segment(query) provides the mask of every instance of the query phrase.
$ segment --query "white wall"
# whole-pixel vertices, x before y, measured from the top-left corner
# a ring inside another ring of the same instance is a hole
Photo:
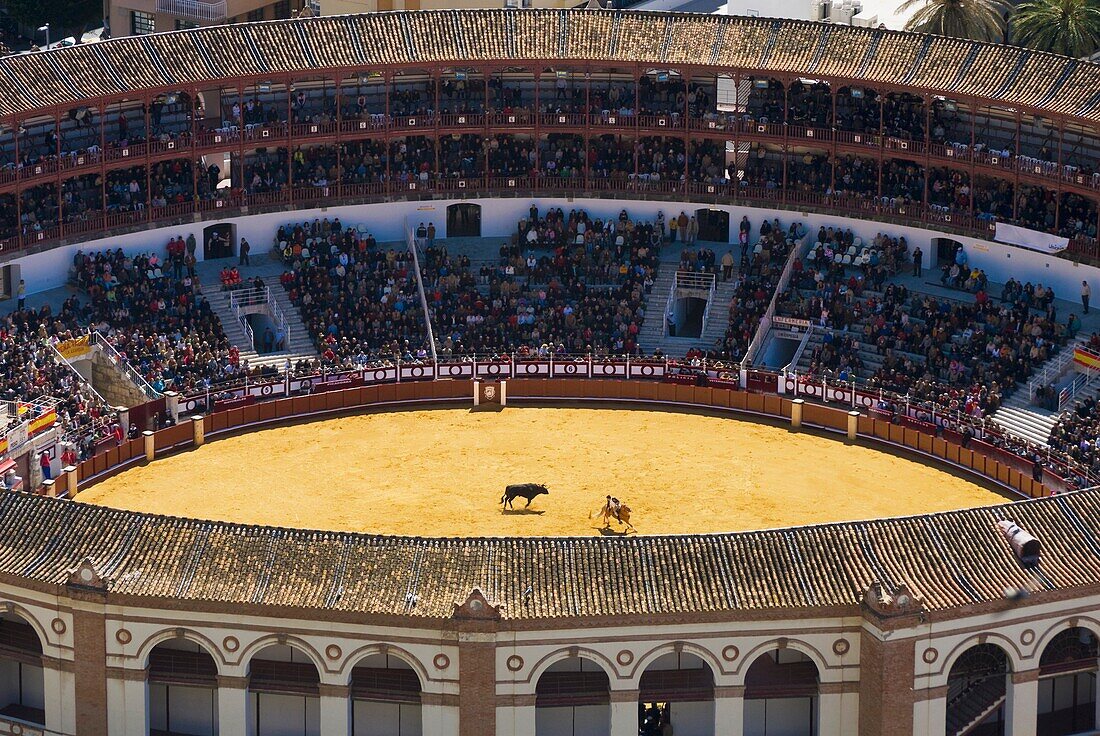
[[[1010,277],[1054,287],[1059,296],[1077,302],[1082,279],[1091,281],[1094,290],[1100,288],[1100,269],[1037,252],[963,236],[947,235],[931,230],[856,219],[739,206],[629,200],[542,198],[533,201],[540,208],[584,209],[593,217],[615,217],[624,208],[632,218],[653,219],[660,210],[667,216],[706,208],[728,212],[733,235],[743,214],[748,216],[754,227],[753,238],[761,220],[777,218],[785,225],[797,220],[815,232],[820,225],[852,229],[854,233],[868,241],[881,231],[895,237],[906,236],[911,248],[919,245],[925,254],[925,266],[930,272],[936,265],[932,238],[949,237],[963,244],[971,263],[985,270],[992,282],[1002,283]],[[482,236],[510,238],[519,220],[525,216],[533,200],[519,197],[475,200],[446,200],[380,203],[248,216],[236,219],[237,238],[245,237],[251,244],[253,255],[269,251],[279,225],[321,218],[340,218],[344,226],[364,223],[380,242],[403,239],[406,217],[414,229],[419,222],[434,222],[442,238],[445,231],[447,205],[460,202],[475,201],[482,205]],[[205,221],[72,245],[15,259],[22,267],[29,294],[64,285],[75,252],[81,248],[87,252],[121,247],[127,254],[153,250],[163,253],[170,238],[194,234],[201,246],[202,230],[217,222]],[[938,274],[928,273],[928,280],[938,280]]]

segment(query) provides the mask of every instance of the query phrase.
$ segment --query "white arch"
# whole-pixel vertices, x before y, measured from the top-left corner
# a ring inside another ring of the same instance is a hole
[[[214,662],[219,675],[223,675],[222,669],[227,663],[222,653],[214,642],[196,631],[178,627],[159,631],[146,638],[139,648],[137,657],[141,664],[141,669],[148,669],[152,650],[161,643],[179,638],[185,639],[194,643],[210,656]]]
[[[662,644],[650,650],[638,658],[629,676],[632,685],[636,688],[640,682],[640,678],[651,664],[662,656],[680,651],[694,655],[704,662],[710,670],[713,683],[717,686],[719,678],[724,674],[719,659],[709,650],[699,645],[684,640]]]
[[[602,654],[594,650],[582,647],[569,647],[549,653],[532,666],[527,682],[537,687],[537,682],[549,667],[557,662],[573,658],[580,658],[589,660],[599,665],[608,677],[610,684],[613,679],[618,680],[621,676],[613,662]]]
[[[1040,636],[1036,640],[1032,655],[1036,668],[1044,652],[1054,638],[1063,632],[1072,628],[1081,628],[1090,631],[1096,639],[1100,642],[1100,620],[1081,616],[1072,616],[1061,619],[1052,625]]]
[[[32,628],[36,633],[43,656],[55,656],[47,654],[47,649],[53,649],[57,646],[50,643],[47,631],[30,611],[20,604],[10,601],[6,601],[11,610],[3,612],[21,620]]]
[[[1004,635],[993,632],[984,632],[969,637],[957,643],[943,660],[941,670],[934,679],[933,687],[947,684],[951,670],[959,658],[968,650],[981,644],[993,644],[999,648],[1005,653],[1008,664],[1009,674],[1026,669],[1022,664],[1022,656],[1013,641]]]
[[[735,684],[743,686],[750,668],[755,661],[769,652],[783,648],[795,650],[807,656],[816,666],[819,685],[825,681],[825,675],[828,669],[828,663],[826,659],[816,648],[809,644],[795,639],[780,639],[776,638],[758,645],[744,655],[740,661],[740,666],[736,673],[738,680]],[[780,643],[784,643],[784,647],[780,647]]]
[[[421,692],[425,692],[430,679],[427,670],[417,657],[406,650],[387,643],[375,643],[362,646],[350,652],[344,657],[340,670],[344,677],[344,684],[350,685],[353,670],[358,662],[372,655],[392,655],[409,665],[416,674],[419,680]]]
[[[320,678],[327,672],[322,657],[309,643],[299,637],[283,635],[269,634],[251,642],[242,652],[238,664],[244,668],[243,674],[247,676],[251,661],[259,651],[274,645],[284,645],[298,650],[307,655],[314,665]]]

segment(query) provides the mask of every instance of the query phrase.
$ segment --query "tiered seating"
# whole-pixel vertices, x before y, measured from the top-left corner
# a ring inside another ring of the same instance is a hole
[[[166,263],[163,255],[154,252],[128,257],[120,250],[90,254],[78,253],[74,260],[72,280],[91,300],[82,317],[92,328],[105,335],[122,356],[159,392],[169,388],[183,393],[234,381],[249,368],[240,363],[236,348],[230,346],[219,320],[203,296],[198,279],[188,275],[178,276],[174,261]]]
[[[804,234],[801,224],[793,222],[785,232],[777,220],[770,222],[766,220],[761,223],[760,238],[750,253],[746,245],[742,247],[741,267],[734,293],[729,305],[729,322],[725,334],[707,354],[708,358],[724,362],[738,362],[743,359],[766,311],[791,250]]]
[[[9,410],[15,410],[10,416],[13,422],[32,417],[19,415],[17,406],[44,399],[57,410],[61,427],[66,435],[84,438],[92,428],[111,415],[111,408],[68,366],[63,364],[49,345],[73,338],[83,333],[82,323],[86,314],[74,297],[64,302],[59,313],[53,314],[48,306],[37,310],[27,309],[15,311],[0,318],[0,401],[9,402]]]
[[[428,248],[422,266],[441,355],[489,354],[511,352],[536,352],[545,345],[560,353],[637,353],[636,339],[644,318],[644,297],[652,285],[659,255],[661,238],[656,223],[633,222],[624,211],[616,221],[593,220],[582,211],[572,211],[566,216],[559,208],[542,215],[534,211],[520,223],[514,244],[502,247],[499,260],[474,272],[468,259],[450,256],[444,248]]]
[[[276,244],[289,268],[281,280],[321,353],[321,362],[330,367],[379,359],[413,359],[427,355],[425,331],[411,255],[402,249],[381,250],[367,234],[327,220],[281,226],[276,235]]]

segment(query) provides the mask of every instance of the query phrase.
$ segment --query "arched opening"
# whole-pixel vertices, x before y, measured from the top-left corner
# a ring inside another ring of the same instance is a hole
[[[320,736],[319,693],[319,674],[315,665],[303,652],[286,645],[277,644],[266,647],[255,654],[249,664],[248,707],[250,716],[248,732],[249,736]]]
[[[770,651],[760,656],[750,666],[745,681],[744,736],[815,736],[817,732],[819,677],[817,666],[809,657],[794,649],[784,648]]]
[[[363,659],[353,668],[351,678],[352,718],[352,736],[420,736],[422,732],[421,705],[421,684],[418,674],[409,664],[394,656],[383,654],[374,654]]]
[[[714,683],[712,670],[704,660],[694,654],[682,652],[672,652],[658,658],[649,664],[641,676],[639,688],[639,736],[660,736],[667,722],[677,736],[714,736]]]
[[[38,725],[45,725],[44,696],[44,680],[42,664],[42,648],[40,638],[33,627],[17,615],[0,613],[0,715]]]
[[[447,206],[447,238],[462,237],[481,237],[481,205],[469,203],[459,203]]]
[[[235,225],[228,223],[223,223],[205,227],[203,231],[203,260],[211,260],[231,257],[234,253]]]
[[[696,210],[695,214],[699,228],[698,239],[702,241],[725,243],[730,242],[730,217],[727,211],[706,208]]]
[[[1009,674],[1011,670],[1007,655],[1000,647],[992,644],[979,644],[965,651],[951,667],[948,683],[946,729],[947,736],[1001,736],[1004,732],[1005,706]]]
[[[1098,638],[1092,631],[1078,626],[1061,631],[1045,646],[1040,659],[1039,701],[1037,733],[1050,736],[1061,736],[1090,732],[1096,729],[1097,702]]]
[[[154,735],[211,736],[218,733],[217,708],[217,666],[212,656],[197,643],[184,639],[173,639],[158,643],[150,653],[147,673],[150,733]]]
[[[536,685],[536,736],[606,736],[610,731],[610,683],[608,675],[598,664],[580,657],[573,657],[553,663],[540,677]]]

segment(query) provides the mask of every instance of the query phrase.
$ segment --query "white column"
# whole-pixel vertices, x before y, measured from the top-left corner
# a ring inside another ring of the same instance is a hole
[[[227,677],[223,676],[218,678],[218,730],[219,736],[246,736],[248,732],[248,700],[247,677]]]
[[[351,732],[351,704],[349,696],[350,690],[347,686],[329,685],[322,684],[319,689],[320,695],[319,700],[320,736],[348,736]]]
[[[942,688],[944,694],[939,696],[917,701],[914,705],[914,736],[942,736],[946,731],[946,713],[947,709],[946,696],[946,686]]]
[[[534,703],[534,696],[516,696],[513,703],[509,705],[498,706],[496,710],[496,736],[535,736],[536,728],[536,711]],[[427,714],[424,713],[424,736],[429,736],[427,729]]]
[[[611,721],[610,736],[638,736],[638,704],[639,694],[637,690],[627,690],[625,691],[614,691],[610,692],[611,700],[610,705]]]
[[[141,675],[124,681],[124,688],[126,712],[127,734],[134,736],[145,736],[149,731],[149,723],[150,719],[148,689],[144,671],[134,674]]]
[[[46,729],[62,733],[75,733],[75,678],[73,673],[49,666],[43,666],[45,723]]]
[[[1096,687],[1096,691],[1094,695],[1095,715],[1094,724],[1100,728],[1100,674],[1094,680]]]
[[[742,736],[744,729],[744,686],[731,686],[729,687],[715,687],[713,736]]]
[[[1005,736],[1036,736],[1037,728],[1038,696],[1038,670],[1028,670],[1010,675],[1005,707],[1006,723]]]
[[[822,685],[825,692],[821,692],[818,697],[818,736],[843,736],[858,732],[858,697],[857,693],[833,692],[828,692],[828,685]],[[838,690],[841,683],[829,683]]]

